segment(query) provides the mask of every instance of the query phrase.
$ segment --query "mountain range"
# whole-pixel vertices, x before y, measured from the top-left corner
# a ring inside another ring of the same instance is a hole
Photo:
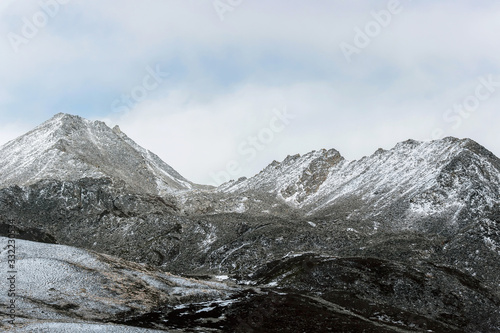
[[[96,329],[143,331],[154,330],[176,332],[440,332],[500,332],[500,159],[472,139],[447,138],[428,142],[407,140],[388,150],[381,149],[359,160],[347,161],[336,149],[323,149],[273,162],[252,178],[240,178],[215,187],[190,182],[153,153],[139,146],[118,128],[72,115],[59,114],[22,136],[0,147],[0,236],[8,237],[13,228],[25,251],[20,261],[19,284],[18,332],[49,327],[52,332]],[[38,277],[39,267],[60,261],[65,267],[51,284]],[[83,285],[80,298],[71,296],[76,273],[79,281],[90,278],[109,293]],[[0,303],[8,305],[7,295],[0,295]],[[60,252],[78,253],[62,258]],[[90,306],[85,297],[99,303]],[[196,292],[184,291],[194,285]],[[37,281],[45,281],[39,291]],[[198,286],[206,286],[205,294]]]

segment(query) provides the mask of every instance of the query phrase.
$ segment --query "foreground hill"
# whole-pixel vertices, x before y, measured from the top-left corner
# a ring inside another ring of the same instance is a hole
[[[223,282],[198,280],[167,274],[149,266],[137,264],[113,257],[71,247],[17,240],[16,283],[16,318],[14,327],[0,323],[0,329],[16,332],[162,332],[300,332],[313,330],[319,332],[381,332],[388,333],[417,331],[448,332],[476,331],[489,332],[500,324],[499,313],[500,299],[489,294],[479,281],[449,267],[426,263],[411,265],[382,260],[355,257],[345,258],[309,255],[286,257],[259,267],[253,275],[253,280],[238,285],[236,279]],[[1,293],[0,300],[2,304],[10,304],[7,294]],[[0,313],[5,316],[6,312],[2,306]],[[8,240],[0,237],[2,243]],[[223,280],[228,277],[214,277]]]

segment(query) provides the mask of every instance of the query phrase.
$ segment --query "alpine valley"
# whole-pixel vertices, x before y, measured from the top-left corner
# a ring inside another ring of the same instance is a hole
[[[446,138],[429,142],[405,141],[388,150],[379,149],[370,156],[348,162],[336,149],[320,150],[275,161],[253,177],[231,181],[216,187],[196,184],[188,180],[154,154],[138,145],[118,128],[72,115],[59,114],[22,136],[0,147],[0,233],[1,251],[0,330],[15,332],[410,332],[500,332],[500,159],[471,139]],[[7,258],[15,258],[12,268],[7,265]]]

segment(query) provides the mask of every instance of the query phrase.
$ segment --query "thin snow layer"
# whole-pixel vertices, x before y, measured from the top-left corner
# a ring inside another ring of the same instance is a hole
[[[90,321],[99,321],[112,319],[121,314],[130,313],[142,313],[150,311],[160,304],[176,304],[211,298],[224,299],[233,293],[233,289],[220,282],[202,281],[180,277],[150,269],[146,266],[72,247],[20,240],[16,240],[16,311],[18,322],[30,322],[34,320],[49,321],[74,322],[74,318]],[[0,237],[2,259],[8,257],[7,238]],[[10,300],[6,292],[0,294],[0,304],[9,304]],[[3,269],[0,274],[0,279],[7,282],[8,269]],[[5,316],[5,307],[0,307],[0,314]],[[60,312],[56,309],[66,309]]]
[[[459,211],[464,205],[464,199],[458,196],[480,183],[486,186],[474,189],[483,199],[481,205],[486,206],[498,201],[500,190],[500,174],[498,169],[487,159],[479,154],[475,154],[467,148],[473,141],[467,139],[461,140],[450,138],[428,142],[419,142],[412,140],[399,143],[392,149],[387,151],[380,149],[372,155],[356,161],[346,161],[334,150],[314,151],[303,156],[289,156],[282,163],[274,162],[254,177],[245,180],[228,182],[219,187],[218,191],[225,193],[240,194],[252,191],[263,191],[274,194],[283,201],[294,207],[305,208],[312,214],[333,205],[337,200],[348,197],[357,198],[376,211],[386,208],[400,198],[412,198],[407,214],[418,216],[437,214],[449,209]],[[467,166],[455,161],[465,151],[474,156],[474,162]],[[446,170],[454,162],[453,170]],[[447,176],[452,178],[445,182]],[[464,175],[459,178],[456,174]]]
[[[166,331],[153,330],[120,325],[111,325],[83,323],[69,323],[34,323],[22,325],[22,326],[10,329],[9,332],[20,333],[31,333],[35,332],[40,333],[86,333],[90,332],[103,333],[147,333],[164,332]],[[169,331],[173,333],[175,331]]]
[[[223,192],[235,193],[244,192],[249,189],[258,189],[269,192],[278,192],[278,190],[288,188],[290,185],[302,183],[304,175],[310,175],[315,171],[320,171],[311,169],[314,162],[322,161],[329,158],[334,157],[329,166],[335,167],[339,161],[344,160],[336,150],[327,151],[323,150],[311,152],[303,156],[297,155],[289,156],[281,163],[275,161],[254,177],[237,182],[232,181],[221,185],[218,189]]]
[[[147,168],[157,177],[156,180],[159,191],[164,191],[169,192],[173,184],[180,186],[184,189],[193,189],[194,184],[188,181],[175,170],[158,157],[157,155],[148,150],[147,150],[140,146],[119,130],[115,128],[114,132],[118,134],[122,139],[141,154],[147,163]]]
[[[184,178],[172,168],[151,152],[139,146],[116,127],[112,129],[102,122],[98,121],[91,121],[75,116],[64,114],[58,114],[48,121],[22,136],[0,147],[0,172],[2,176],[0,187],[5,187],[11,185],[27,185],[43,179],[72,180],[88,177],[96,178],[107,177],[123,183],[134,189],[153,194],[162,194],[175,191],[192,189],[195,185]]]

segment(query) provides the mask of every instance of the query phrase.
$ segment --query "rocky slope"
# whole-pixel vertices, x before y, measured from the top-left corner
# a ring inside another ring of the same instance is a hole
[[[301,332],[305,331],[360,332],[500,332],[500,285],[497,280],[500,269],[500,160],[473,140],[448,138],[430,142],[405,141],[386,151],[380,150],[358,161],[347,161],[334,149],[287,157],[283,162],[274,162],[254,177],[230,182],[215,189],[192,184],[151,153],[138,146],[117,129],[69,115],[58,115],[33,131],[0,148],[0,235],[7,236],[9,228],[44,249],[63,245],[79,247],[87,257],[98,258],[100,267],[92,277],[108,274],[119,292],[103,296],[109,306],[98,318],[80,313],[75,318],[73,309],[48,308],[49,299],[35,299],[46,312],[60,317],[56,323],[35,311],[26,314],[26,325],[42,325],[63,331],[73,322],[79,325],[104,325],[107,321],[136,328],[189,332]],[[215,275],[229,276],[211,296],[202,301],[186,300],[180,305],[171,288],[142,285],[137,278],[144,275],[165,281],[168,272],[213,282]],[[112,312],[116,304],[126,303],[128,291],[133,305],[125,316]],[[54,258],[73,271],[74,267],[51,250],[46,258]],[[59,305],[74,299],[62,293],[57,301]],[[62,288],[73,281],[61,278],[58,283]],[[127,290],[117,275],[126,275]],[[78,299],[71,303],[85,308]],[[35,274],[26,266],[26,275]],[[43,251],[31,244],[32,251]],[[88,265],[78,261],[77,267]]]
[[[287,204],[292,210],[299,211],[308,217],[323,216],[336,216],[352,220],[371,220],[378,225],[396,229],[427,230],[434,228],[438,220],[442,222],[440,229],[432,232],[448,233],[454,232],[463,227],[472,219],[479,217],[485,210],[489,210],[498,202],[500,190],[500,160],[483,147],[469,139],[459,140],[452,137],[430,142],[419,142],[412,140],[400,143],[389,151],[379,150],[372,155],[357,161],[347,161],[335,150],[314,151],[303,156],[296,155],[287,157],[282,163],[274,162],[253,178],[222,184],[218,190],[232,196],[253,196],[257,193],[274,196],[279,204]]]
[[[15,244],[16,254],[15,273],[3,271],[1,275],[3,282],[9,277],[15,276],[10,288],[15,292],[16,327],[20,332],[54,326],[51,332],[58,331],[57,327],[70,329],[79,324],[102,326],[107,331],[123,331],[127,327],[119,326],[104,326],[103,323],[126,321],[126,318],[143,315],[166,303],[174,307],[213,300],[229,298],[239,290],[218,282],[200,281],[184,278],[159,271],[152,267],[137,264],[116,258],[67,246],[46,244],[35,242],[17,240]],[[7,306],[12,298],[6,293],[0,293],[0,314],[6,318],[9,312]],[[5,245],[9,239],[0,236],[0,242]],[[8,248],[1,251],[2,258],[7,257]],[[0,327],[6,328],[2,321]],[[143,332],[129,329],[132,332]]]

